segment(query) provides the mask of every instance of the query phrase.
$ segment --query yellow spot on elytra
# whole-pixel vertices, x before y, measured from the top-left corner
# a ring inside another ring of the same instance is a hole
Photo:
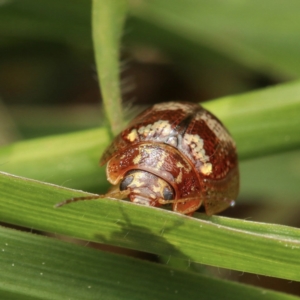
[[[132,142],[138,138],[138,134],[136,130],[137,129],[133,129],[127,136],[127,139],[131,142]]]
[[[209,162],[209,157],[207,156],[203,147],[204,143],[202,138],[199,135],[195,134],[196,135],[190,134],[186,134],[185,133],[183,142],[191,148],[192,156],[193,154],[194,159],[199,160],[205,164],[207,162]]]
[[[206,113],[205,113],[200,116],[200,119],[204,121],[210,129],[216,136],[219,140],[224,141],[229,141],[233,143],[234,145],[234,142],[231,136],[230,135],[220,122],[213,118],[212,118],[210,114]]]
[[[170,133],[172,129],[171,124],[170,126],[169,121],[165,120],[159,120],[152,124],[148,124],[145,128],[145,126],[140,127],[138,130],[138,132],[139,134],[149,138],[149,137],[156,135],[168,136]]]
[[[205,163],[207,164],[203,164],[200,168],[200,172],[205,175],[207,175],[211,174],[212,170],[212,164],[210,163]]]

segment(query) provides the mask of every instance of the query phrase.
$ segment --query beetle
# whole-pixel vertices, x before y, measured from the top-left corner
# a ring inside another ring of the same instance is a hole
[[[200,206],[204,204],[206,215],[219,213],[233,204],[238,195],[239,189],[239,173],[237,152],[235,143],[230,134],[218,118],[198,104],[187,102],[164,102],[150,107],[133,119],[129,124],[114,140],[103,154],[100,160],[100,166],[107,164],[106,169],[107,180],[114,186],[107,194],[88,197],[72,198],[58,204],[59,206],[75,201],[102,198],[107,197],[120,199],[129,198],[132,202],[143,205],[158,207],[165,204],[172,204],[173,211],[188,215],[192,215]]]

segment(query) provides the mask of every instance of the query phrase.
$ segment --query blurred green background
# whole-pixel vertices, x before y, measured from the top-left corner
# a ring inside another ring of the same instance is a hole
[[[146,105],[169,100],[207,101],[220,97],[247,92],[300,78],[300,42],[299,1],[244,1],[154,0],[150,1],[132,0],[129,4],[129,14],[122,39],[121,60],[122,89],[126,116],[129,118]],[[98,84],[91,37],[91,2],[86,0],[14,0],[0,1],[0,145],[4,146],[17,141],[97,127],[106,124],[101,106],[101,95]],[[223,213],[228,216],[300,227],[299,211],[300,149],[292,152],[271,155],[241,162],[241,194],[236,207]],[[299,284],[261,276],[229,274],[223,271],[220,276],[293,293],[300,295]],[[90,191],[98,191],[98,186],[93,186]]]

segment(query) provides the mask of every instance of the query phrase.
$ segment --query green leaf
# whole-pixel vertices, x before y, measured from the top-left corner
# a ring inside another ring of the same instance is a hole
[[[257,205],[261,206],[267,203],[275,208],[278,213],[286,213],[286,220],[291,220],[292,218],[291,213],[295,213],[295,220],[297,220],[296,211],[295,211],[296,207],[291,207],[291,211],[287,210],[288,204],[299,205],[299,190],[300,174],[299,170],[300,160],[300,150],[292,152],[288,152],[278,155],[272,155],[255,159],[244,161],[240,164],[241,180],[241,189],[240,198],[243,202],[247,201],[256,202]],[[284,210],[278,209],[278,205],[285,208]],[[274,210],[270,213],[274,216]]]
[[[186,261],[187,267],[190,262],[195,262],[247,272],[300,281],[300,266],[299,262],[300,248],[300,230],[291,227],[215,217],[208,217],[199,215],[200,220],[160,209],[139,206],[125,201],[104,199],[97,201],[81,202],[58,209],[53,208],[54,203],[76,196],[87,195],[81,192],[9,175],[2,173],[0,179],[0,198],[4,200],[0,204],[0,220],[5,222],[45,231],[67,235],[87,240],[139,250],[160,255],[178,258]]]
[[[2,1],[0,5],[0,27],[1,43],[7,39],[15,39],[18,41],[25,39],[46,40],[51,41],[68,43],[82,47],[92,47],[91,38],[91,1],[81,0],[59,0],[45,1],[24,0],[20,1]]]
[[[203,106],[215,113],[229,129],[237,143],[238,151],[240,158],[251,158],[300,148],[300,137],[298,129],[300,126],[300,81],[293,82],[239,95],[225,97],[218,100],[209,102]]]
[[[182,299],[182,297],[189,297],[189,299],[198,299],[200,294],[207,299],[240,299],[244,296],[248,299],[299,299],[299,298],[279,293],[214,279],[184,271],[169,268],[165,266],[95,250],[80,246],[69,244],[56,240],[0,227],[1,254],[0,259],[0,295],[1,299],[110,299]]]
[[[228,1],[223,2],[215,1],[191,0],[187,1],[183,0],[155,0],[147,1],[131,2],[131,13],[138,18],[154,24],[154,26],[173,32],[198,45],[202,45],[221,53],[235,61],[257,71],[273,73],[280,72],[289,76],[300,77],[300,65],[298,57],[300,46],[300,41],[298,37],[300,32],[300,25],[298,21],[299,1],[291,0],[287,2],[277,1],[266,1],[262,2],[258,0],[244,2]]]
[[[300,42],[298,38],[300,30],[298,21],[299,1],[295,0],[284,1],[259,0],[243,2],[234,1],[172,0],[153,0],[149,1],[129,1],[129,13],[134,16],[137,21],[130,23],[128,36],[132,42],[138,42],[141,36],[151,42],[159,40],[164,42],[172,52],[180,50],[181,58],[196,57],[196,62],[203,53],[203,47],[211,52],[204,52],[209,55],[215,53],[254,70],[272,74],[277,73],[298,77],[300,73],[300,63],[298,57]],[[0,34],[3,38],[0,43],[7,39],[39,39],[71,43],[80,47],[92,48],[90,27],[91,21],[91,1],[81,0],[59,0],[45,1],[24,0],[20,1],[5,1],[1,3],[0,18]],[[184,42],[179,44],[170,38],[170,34],[178,36],[178,41],[184,38]],[[113,5],[114,1],[100,1],[108,5]],[[110,22],[117,21],[113,18]],[[150,26],[144,24],[149,22]]]
[[[105,1],[101,0],[93,0],[93,17],[92,21],[93,27],[93,34],[94,48],[96,59],[97,69],[103,98],[103,102],[105,110],[113,136],[119,133],[123,127],[121,97],[119,75],[120,77],[119,58],[120,40],[125,19],[126,14],[127,2],[126,0]]]
[[[19,142],[5,147],[0,148],[0,167],[2,171],[6,171],[14,174],[45,181],[65,186],[74,187],[90,190],[96,187],[101,190],[101,186],[107,188],[107,183],[104,169],[99,169],[98,164],[100,155],[108,144],[109,140],[107,130],[103,129],[98,129],[94,130],[88,130],[80,132],[42,138]]]

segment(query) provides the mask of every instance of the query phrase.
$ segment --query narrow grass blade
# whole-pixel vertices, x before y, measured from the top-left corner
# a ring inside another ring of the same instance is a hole
[[[165,256],[169,255],[186,261],[187,267],[190,262],[195,262],[247,272],[300,281],[300,266],[299,262],[300,248],[300,230],[292,227],[251,222],[243,220],[226,219],[221,217],[204,217],[200,215],[200,219],[193,218],[160,209],[139,206],[125,201],[104,199],[97,201],[85,201],[74,203],[58,209],[54,209],[53,205],[65,199],[87,194],[2,173],[0,177],[0,221],[59,234],[67,235],[87,240],[134,249]]]

